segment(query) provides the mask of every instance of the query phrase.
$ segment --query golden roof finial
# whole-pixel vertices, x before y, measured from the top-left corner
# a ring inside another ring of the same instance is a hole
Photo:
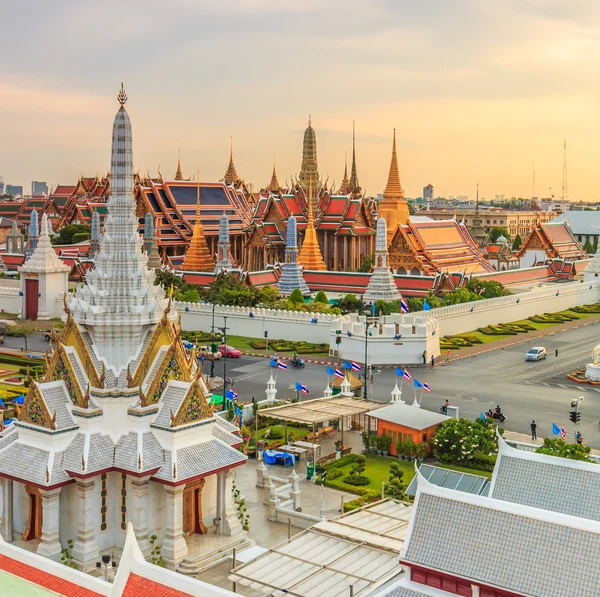
[[[272,177],[268,187],[266,188],[272,192],[277,192],[281,187],[278,181],[276,171],[276,164],[275,157],[274,155],[273,170]]]
[[[309,127],[312,126],[311,114],[309,114],[308,125]]]
[[[183,180],[182,171],[181,172],[180,154],[180,150],[178,150],[177,170],[175,176],[175,180],[180,181],[178,180]]]
[[[384,199],[389,198],[404,198],[404,193],[400,181],[396,148],[396,130],[394,127],[393,138],[393,144],[392,155],[387,185],[384,191]]]
[[[122,81],[120,90],[117,96],[117,98],[120,104],[120,108],[124,108],[125,103],[127,102],[128,98],[124,90],[123,82]]]
[[[200,218],[200,189],[199,170],[197,173],[197,194],[196,215],[196,219],[199,220]]]

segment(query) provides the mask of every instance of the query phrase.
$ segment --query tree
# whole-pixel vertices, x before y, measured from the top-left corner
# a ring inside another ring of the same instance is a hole
[[[465,287],[472,292],[486,299],[507,296],[511,294],[500,282],[492,281],[483,281],[473,277],[466,285]]]
[[[25,346],[25,350],[28,350],[28,345],[27,340],[29,336],[33,334],[37,330],[35,322],[31,320],[26,319],[20,321],[16,326],[12,327],[11,331],[14,336],[20,337],[24,337]]]
[[[300,289],[296,288],[291,293],[289,298],[292,303],[297,304],[304,304],[304,297]]]
[[[598,247],[598,235],[595,235],[594,238],[593,244],[594,250],[594,254],[597,251]]]
[[[175,298],[179,301],[184,302],[200,302],[200,296],[198,290],[194,288],[189,288],[182,292],[182,291],[178,290],[175,294]]]
[[[512,245],[512,250],[514,251],[518,251],[521,247],[523,241],[522,240],[518,232],[514,239]]]
[[[54,235],[51,239],[52,244],[56,245],[60,245],[73,244],[75,235],[81,233],[86,233],[89,235],[92,233],[90,227],[83,224],[72,224],[62,228],[58,234]]]
[[[264,306],[268,307],[273,306],[277,302],[279,298],[279,294],[277,288],[270,286],[266,286],[259,290],[259,303]]]
[[[536,452],[570,459],[591,462],[595,461],[589,456],[590,452],[590,447],[582,444],[569,444],[560,439],[545,438],[541,447],[536,450]]]
[[[587,255],[593,254],[594,250],[592,243],[591,244],[590,240],[588,236],[587,239],[585,243],[583,248]]]
[[[326,294],[323,290],[320,290],[317,294],[314,299],[314,303],[330,304],[328,298]]]
[[[370,254],[370,255],[365,256],[362,261],[361,265],[358,271],[361,272],[365,273],[370,272],[373,267],[375,258],[374,254]]]
[[[467,287],[462,287],[454,290],[444,295],[444,300],[443,298],[444,305],[452,305],[476,301],[485,299],[484,297],[471,291]]]
[[[389,473],[388,485],[386,488],[386,495],[396,499],[403,499],[406,486],[402,482],[404,472],[399,468],[399,464],[396,462],[392,462],[390,466]]]
[[[486,424],[478,418],[475,422],[462,418],[448,420],[443,423],[435,434],[433,442],[436,447],[436,451],[442,462],[462,464],[467,466],[476,459],[477,454],[484,454],[489,456],[497,453],[496,425]]]
[[[490,239],[492,243],[496,243],[500,236],[504,236],[510,242],[510,235],[505,227],[494,227],[490,232]]]
[[[352,294],[347,294],[345,297],[339,300],[338,305],[342,313],[361,313],[364,308],[364,304],[361,299]]]

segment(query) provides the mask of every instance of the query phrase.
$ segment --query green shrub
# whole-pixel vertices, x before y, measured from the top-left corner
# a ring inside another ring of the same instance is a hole
[[[542,446],[537,449],[536,452],[570,459],[591,462],[595,462],[590,456],[590,447],[582,444],[568,444],[561,439],[545,438]]]
[[[356,474],[351,474],[343,479],[343,483],[353,486],[365,486],[369,484],[371,480],[367,476]],[[351,471],[354,472],[356,471]]]
[[[316,295],[314,299],[315,304],[316,303],[329,304],[329,302],[326,293],[322,290],[320,290]]]
[[[472,465],[478,453],[490,455],[497,453],[496,426],[478,423],[479,419],[474,422],[467,419],[462,418],[457,420],[453,419],[444,422],[436,432],[433,442],[440,460],[446,463],[454,463],[466,466]]]
[[[351,463],[355,462],[359,455],[357,454],[348,454],[338,459],[328,464],[323,467],[324,469],[329,471],[336,468],[341,468]]]
[[[327,478],[331,480],[333,480],[341,477],[345,474],[344,473],[341,469],[337,468],[338,469],[334,468],[335,469],[329,470],[327,472]]]
[[[285,429],[282,425],[278,425],[270,428],[270,432],[268,438],[268,440],[273,440],[282,439],[284,436]]]
[[[266,348],[266,341],[262,340],[251,340],[249,343],[251,347],[258,350],[262,350]]]
[[[292,292],[289,297],[289,299],[292,303],[299,304],[304,304],[304,297],[300,289],[296,287]]]
[[[462,338],[463,338],[472,344],[481,344],[482,342],[483,341],[479,338],[475,336],[462,336]]]

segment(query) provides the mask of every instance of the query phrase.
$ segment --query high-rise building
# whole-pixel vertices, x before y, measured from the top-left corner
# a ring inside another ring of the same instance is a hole
[[[425,201],[429,201],[433,200],[434,194],[434,189],[433,185],[429,184],[423,188],[423,198]]]
[[[48,194],[48,184],[44,181],[32,181],[31,186],[31,194],[35,196],[35,195]]]
[[[7,184],[6,187],[6,193],[13,196],[18,196],[16,195],[22,196],[23,192],[23,187],[18,185],[13,185]]]
[[[2,176],[0,176],[0,195],[4,195],[5,191],[5,184],[3,180]]]

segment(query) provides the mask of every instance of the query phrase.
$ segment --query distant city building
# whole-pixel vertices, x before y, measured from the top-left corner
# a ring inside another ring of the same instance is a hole
[[[497,208],[490,208],[480,207],[480,212],[479,216],[482,221],[481,225],[488,232],[494,228],[502,227],[507,229],[511,240],[518,234],[523,238],[528,235],[539,219],[541,223],[551,222],[556,216],[556,212],[540,211],[525,211],[505,210]],[[455,214],[459,221],[464,221],[468,228],[473,227],[473,220],[475,216],[475,208],[466,207],[468,208],[441,209],[433,208],[427,211],[426,215],[431,218],[437,220],[449,219]]]
[[[545,198],[537,200],[537,198],[533,199],[538,201],[537,202],[540,208],[545,211],[563,212],[569,209],[571,203],[567,200],[557,200],[550,198]]]
[[[501,202],[505,201],[506,197],[504,194],[496,194],[494,197],[494,201],[497,202]]]
[[[23,187],[18,185],[13,185],[7,184],[6,187],[6,193],[13,196],[18,196],[16,195],[22,196],[23,192]]]
[[[3,195],[5,192],[5,184],[2,177],[0,175],[0,195]]]
[[[48,194],[48,186],[46,182],[42,181],[32,181],[31,186],[31,191],[32,195]]]
[[[423,188],[423,198],[425,201],[429,201],[433,200],[434,194],[434,189],[433,185],[429,184]]]
[[[588,240],[594,245],[600,234],[600,211],[591,211],[567,210],[556,217],[552,222],[566,222],[569,226],[573,234],[579,243],[584,246]]]

